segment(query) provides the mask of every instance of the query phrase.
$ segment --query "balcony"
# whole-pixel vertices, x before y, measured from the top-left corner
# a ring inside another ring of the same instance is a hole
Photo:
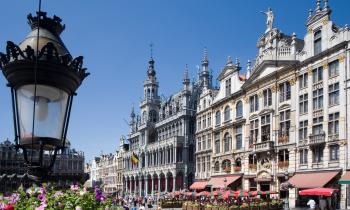
[[[289,143],[289,135],[290,134],[281,132],[280,134],[279,132],[278,139],[278,144],[285,144]]]
[[[257,164],[249,164],[249,166],[248,166],[250,171],[256,171],[257,169]]]
[[[255,143],[254,146],[254,151],[257,152],[262,152],[272,150],[274,146],[274,142],[272,141],[264,141],[266,142]]]
[[[279,161],[278,163],[278,167],[281,169],[285,169],[289,167],[289,161]]]
[[[235,166],[234,168],[234,172],[240,172],[241,170],[241,166]]]
[[[309,136],[309,143],[310,147],[311,145],[315,145],[324,144],[325,142],[325,134],[323,133],[319,134],[313,134]]]
[[[339,140],[339,134],[338,133],[332,134],[329,133],[328,136],[328,141],[335,141]]]

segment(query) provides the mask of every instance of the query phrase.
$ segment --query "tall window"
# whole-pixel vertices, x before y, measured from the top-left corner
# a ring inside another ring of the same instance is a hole
[[[280,122],[280,126],[279,131],[280,135],[287,136],[289,136],[290,124],[290,110],[287,110],[280,112],[280,117],[279,115]]]
[[[231,78],[230,78],[226,80],[225,83],[225,89],[226,97],[230,96],[231,92]]]
[[[300,115],[305,114],[308,112],[308,94],[306,93],[307,94],[300,95],[299,98],[299,113]]]
[[[279,85],[279,87],[280,95],[279,93],[280,97],[280,102],[282,102],[290,99],[291,97],[291,89],[290,84],[289,82],[285,82]]]
[[[255,120],[250,121],[250,136],[249,143],[250,145],[256,143],[258,138],[259,132],[259,120],[257,119]]]
[[[328,131],[328,135],[335,135],[339,134],[339,112],[335,113],[329,114]]]
[[[197,131],[201,130],[201,117],[199,117],[197,124]]]
[[[316,147],[312,149],[313,155],[313,163],[321,163],[323,160],[323,152],[324,148],[322,147]]]
[[[322,52],[322,32],[323,31],[319,30],[315,32],[314,35],[314,55],[316,55]]]
[[[202,171],[205,172],[206,170],[206,159],[205,161],[206,157],[202,157]]]
[[[201,151],[201,137],[198,137],[197,140],[197,151]]]
[[[215,152],[216,154],[220,153],[220,133],[216,133],[215,136]]]
[[[315,83],[319,82],[323,80],[323,67],[321,67],[323,66],[319,67],[313,70],[312,73],[313,83]]]
[[[221,115],[220,111],[217,111],[215,115],[215,121],[217,126],[221,124]]]
[[[207,137],[207,148],[210,149],[211,147],[211,134],[208,134]]]
[[[329,77],[333,77],[339,75],[339,62],[340,61],[336,60],[330,63],[329,64],[329,68],[328,73],[329,71]]]
[[[267,107],[272,105],[272,94],[271,89],[266,89],[263,91],[264,107]]]
[[[308,85],[308,73],[305,73],[299,76],[299,89],[302,89],[307,87]]]
[[[231,118],[231,110],[229,106],[226,106],[224,112],[224,118],[225,122],[230,120]]]
[[[339,159],[339,145],[331,145],[330,147],[329,145],[330,160],[331,161],[338,161]]]
[[[200,159],[198,156],[197,161],[197,172],[201,172],[201,166]]]
[[[231,143],[231,137],[229,133],[226,133],[224,136],[224,152],[226,152],[230,151]]]
[[[258,111],[259,107],[259,104],[258,95],[253,95],[252,97],[251,95],[249,99],[250,103],[250,112],[253,112]]]
[[[210,156],[207,156],[207,169],[209,173],[211,169],[210,162]]]
[[[238,101],[236,105],[236,118],[238,118],[243,116],[243,106],[242,101]]]
[[[313,91],[313,110],[315,110],[322,109],[323,107],[323,88],[320,88]]]
[[[313,121],[312,134],[315,135],[323,134],[324,133],[323,128],[323,116],[319,116],[321,117],[317,117],[313,118]]]
[[[339,105],[339,82],[332,84],[328,86],[329,96],[329,106]]]
[[[308,149],[302,149],[300,150],[299,151],[299,163],[302,164],[307,164],[308,162]]]
[[[208,121],[207,119],[208,127],[211,127],[211,113],[209,113],[208,116]]]
[[[206,142],[206,135],[203,135],[202,138],[202,150],[206,150],[206,145],[207,147]]]
[[[236,135],[235,133],[236,141],[236,148],[237,150],[242,148],[242,137],[243,139],[242,134],[242,125],[240,125],[236,127]]]
[[[270,139],[270,123],[271,119],[270,114],[266,114],[268,115],[263,115],[261,118],[261,140],[262,142],[267,141],[271,140]]]
[[[203,103],[203,109],[207,108],[206,107],[206,100],[204,98]]]
[[[307,131],[308,121],[306,120],[304,121],[299,122],[299,140],[306,140],[308,137]]]

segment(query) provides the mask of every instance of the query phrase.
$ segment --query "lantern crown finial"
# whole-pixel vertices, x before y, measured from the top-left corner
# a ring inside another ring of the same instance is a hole
[[[34,16],[30,13],[27,17],[28,21],[28,23],[31,27],[32,31],[33,30],[39,27],[44,28],[48,30],[52,33],[58,36],[60,35],[65,28],[65,24],[61,25],[62,19],[54,14],[53,18],[47,17],[47,13],[45,12],[39,11],[41,12],[36,12],[37,16],[32,17]]]

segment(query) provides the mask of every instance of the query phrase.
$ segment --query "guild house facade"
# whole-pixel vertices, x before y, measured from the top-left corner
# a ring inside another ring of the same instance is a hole
[[[230,57],[218,77],[220,88],[205,87],[199,97],[196,114],[195,151],[195,182],[190,186],[191,190],[230,188],[236,190],[241,189],[249,191],[259,190],[279,192],[281,197],[289,196],[290,208],[302,204],[303,198],[298,196],[298,190],[319,187],[332,187],[340,190],[337,196],[341,209],[350,205],[348,184],[350,180],[348,154],[349,149],[350,115],[350,77],[349,64],[350,31],[347,25],[339,27],[331,18],[331,10],[327,0],[322,2],[317,0],[314,10],[310,10],[306,19],[305,35],[299,39],[295,33],[285,34],[273,25],[274,19],[273,11],[269,8],[267,12],[267,28],[257,41],[258,52],[254,62],[249,61],[243,72],[239,60],[233,62]],[[283,187],[287,182],[289,189],[283,192]]]

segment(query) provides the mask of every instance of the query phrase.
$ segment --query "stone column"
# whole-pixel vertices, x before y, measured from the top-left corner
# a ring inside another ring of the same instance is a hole
[[[168,192],[168,178],[169,177],[165,176],[165,192]]]
[[[158,174],[158,192],[160,192],[160,176]]]
[[[176,173],[174,173],[173,176],[173,192],[175,192],[176,188]]]
[[[153,175],[151,179],[152,179],[151,193],[152,196],[154,196],[154,178]]]
[[[139,178],[139,196],[143,195],[142,194],[142,180],[143,179]]]
[[[174,163],[178,162],[177,161],[176,158],[176,154],[177,152],[176,147],[173,148],[174,158]]]

